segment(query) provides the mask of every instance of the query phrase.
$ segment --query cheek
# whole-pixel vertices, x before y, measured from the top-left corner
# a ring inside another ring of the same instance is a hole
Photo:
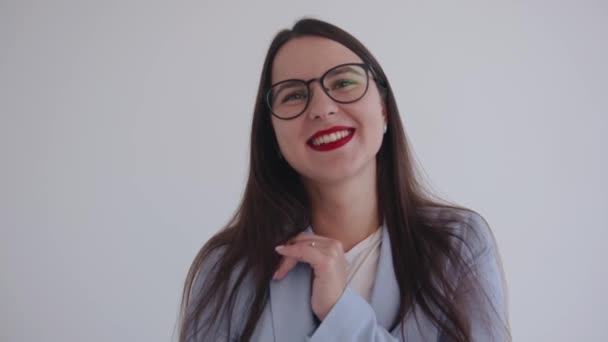
[[[295,125],[289,125],[288,123],[284,123],[275,123],[273,124],[278,145],[281,151],[284,155],[289,154],[295,147],[297,140],[298,134]]]
[[[366,153],[377,153],[382,143],[383,137],[384,119],[381,106],[379,106],[375,103],[369,105],[364,107],[358,113],[358,120],[361,127],[361,138],[362,148],[366,150]]]
[[[382,106],[375,102],[368,102],[362,109],[358,114],[360,123],[365,127],[366,134],[374,137],[382,133],[385,120],[383,114],[383,110]]]
[[[289,134],[285,134],[284,132],[278,132],[277,135],[277,142],[282,154],[285,155],[289,153],[290,147]]]

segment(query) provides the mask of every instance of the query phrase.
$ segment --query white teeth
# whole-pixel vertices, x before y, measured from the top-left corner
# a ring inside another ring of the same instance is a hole
[[[315,138],[312,142],[313,145],[318,146],[324,144],[330,143],[344,138],[348,136],[349,134],[348,130],[343,130],[341,131],[340,131],[325,135]]]

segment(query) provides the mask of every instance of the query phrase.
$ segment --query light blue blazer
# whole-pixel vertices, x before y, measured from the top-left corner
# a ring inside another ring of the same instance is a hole
[[[384,228],[377,272],[369,303],[348,287],[323,321],[317,326],[311,306],[311,267],[305,263],[298,263],[283,280],[271,282],[269,299],[256,326],[251,341],[276,342],[297,342],[301,341],[318,342],[395,342],[442,341],[447,339],[416,304],[410,308],[405,318],[391,329],[391,324],[395,322],[398,314],[400,294],[393,266],[390,241],[388,231]],[[471,273],[454,275],[454,281],[458,283],[456,303],[465,307],[470,316],[470,324],[474,341],[505,341],[509,339],[505,289],[501,266],[493,236],[485,221],[478,214],[470,213],[466,224],[459,224],[463,236],[472,248],[461,251],[472,268]],[[243,286],[238,295],[231,325],[229,341],[238,341],[248,313],[243,304],[252,298],[253,286]],[[228,322],[224,321],[215,327],[198,326],[199,332],[189,341],[226,341],[225,329]],[[203,317],[214,313],[203,312]],[[204,279],[204,273],[197,279]]]

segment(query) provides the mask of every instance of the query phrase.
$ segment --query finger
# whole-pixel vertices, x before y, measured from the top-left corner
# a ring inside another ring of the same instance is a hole
[[[317,246],[313,247],[308,243],[301,242],[291,245],[287,245],[277,246],[275,249],[278,253],[284,256],[294,258],[299,261],[308,263],[314,265],[320,262],[324,256],[323,254]]]
[[[313,241],[311,240],[320,241],[329,241],[333,240],[322,236],[308,233],[300,233],[288,241],[289,244],[293,244],[304,241]]]
[[[295,241],[289,244],[283,245],[281,246],[292,246],[301,245],[319,249],[320,250],[322,250],[326,248],[331,245],[331,243],[323,240],[313,239],[305,239],[307,240],[303,240]]]
[[[318,249],[325,254],[335,256],[345,253],[343,245],[341,241],[316,235],[317,236],[304,236],[297,236],[288,242],[288,245],[291,246],[298,244],[304,244]]]
[[[273,276],[273,279],[280,280],[284,278],[288,273],[298,262],[303,261],[293,257],[284,256],[281,261],[278,267]],[[291,246],[298,243],[302,243],[316,241],[317,245],[313,247],[319,247],[319,243],[318,241],[324,239],[317,236],[313,233],[307,232],[303,232],[288,240],[285,244],[285,246]]]
[[[283,258],[273,277],[273,279],[279,280],[283,279],[283,278],[298,262],[295,258],[289,257],[283,257]]]

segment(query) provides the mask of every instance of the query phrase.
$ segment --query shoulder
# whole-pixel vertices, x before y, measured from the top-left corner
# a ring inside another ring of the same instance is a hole
[[[193,294],[199,294],[206,291],[207,287],[219,278],[226,279],[228,282],[221,287],[232,290],[235,284],[237,286],[236,290],[251,288],[248,283],[250,280],[249,272],[246,271],[244,260],[241,259],[234,262],[226,262],[231,252],[228,246],[220,246],[210,250],[201,256],[200,264],[197,267],[192,289]]]
[[[438,207],[423,207],[419,212],[430,225],[441,229],[445,229],[453,238],[453,242],[458,252],[467,264],[473,263],[480,258],[496,250],[496,242],[492,231],[489,224],[482,215],[475,211],[470,209],[454,207]]]
[[[472,341],[510,341],[508,314],[507,286],[501,260],[495,238],[488,222],[477,212],[467,209],[450,209],[442,214],[454,218],[449,227],[454,234],[458,236],[454,239],[456,249],[464,263],[464,270],[460,267],[453,269],[454,273],[455,289],[454,298],[456,305],[466,310],[471,326]]]

